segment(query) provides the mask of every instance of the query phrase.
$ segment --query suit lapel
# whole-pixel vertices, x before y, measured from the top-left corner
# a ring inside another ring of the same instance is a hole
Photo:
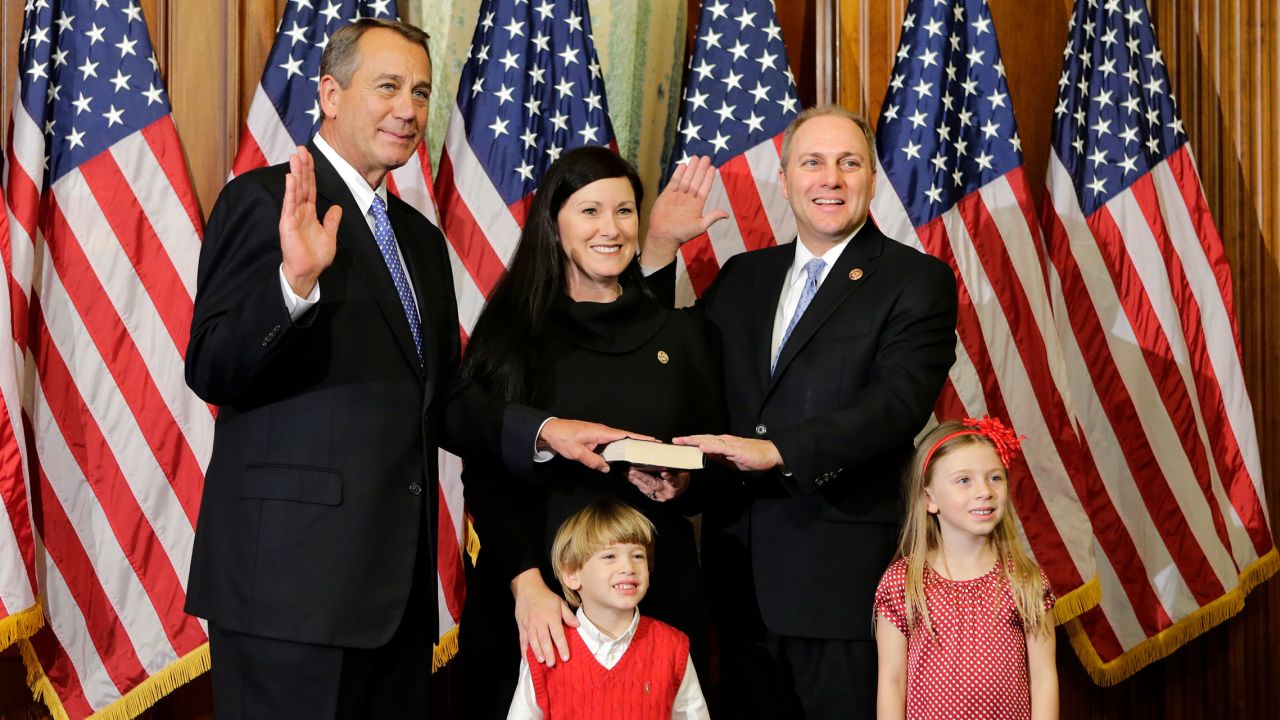
[[[869,219],[862,230],[853,238],[825,279],[808,307],[797,323],[787,343],[783,348],[772,376],[772,383],[776,383],[791,362],[809,342],[834,311],[859,288],[865,285],[876,269],[885,239]]]
[[[317,212],[322,217],[330,205],[339,205],[343,210],[337,238],[338,251],[347,253],[358,273],[364,278],[378,307],[395,336],[407,360],[418,373],[422,372],[405,312],[395,288],[385,261],[378,247],[368,224],[343,180],[324,155],[312,144],[309,149],[315,162],[317,190]]]

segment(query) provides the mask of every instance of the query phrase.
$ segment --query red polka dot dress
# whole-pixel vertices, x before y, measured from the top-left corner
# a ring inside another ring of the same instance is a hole
[[[912,630],[908,627],[905,600],[906,559],[898,559],[888,568],[878,587],[875,602],[875,614],[893,623],[908,639],[906,717],[910,720],[1028,720],[1030,716],[1030,692],[1025,633],[1010,588],[998,565],[981,577],[963,581],[948,580],[925,565],[924,580],[926,601],[936,636],[922,625]],[[1042,571],[1045,590],[1044,601],[1047,610],[1057,601]]]

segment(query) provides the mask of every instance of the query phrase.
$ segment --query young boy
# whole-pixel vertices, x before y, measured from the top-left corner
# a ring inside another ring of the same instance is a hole
[[[569,603],[577,607],[577,632],[566,631],[571,659],[549,668],[535,660],[531,649],[521,663],[520,677],[507,720],[562,720],[581,718],[704,720],[710,716],[689,654],[688,636],[663,623],[640,615],[637,607],[647,591],[653,553],[654,529],[649,520],[632,508],[614,503],[595,503],[584,508],[562,523],[552,547],[552,565]]]

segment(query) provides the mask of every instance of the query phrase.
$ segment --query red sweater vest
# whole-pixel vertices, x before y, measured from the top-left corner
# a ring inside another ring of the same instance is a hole
[[[685,634],[659,621],[641,616],[632,640],[623,656],[612,669],[606,669],[596,660],[575,629],[565,628],[570,647],[570,660],[548,668],[529,653],[529,663],[538,704],[547,720],[652,720],[669,718],[688,663],[689,643]]]

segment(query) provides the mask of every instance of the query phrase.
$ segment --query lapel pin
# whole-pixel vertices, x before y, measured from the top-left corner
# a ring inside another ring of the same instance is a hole
[[[859,280],[864,275],[862,268],[855,268],[850,271],[849,275],[849,279],[853,281]]]
[[[657,358],[660,363],[664,365],[669,363],[669,355],[665,351],[659,350],[657,353]]]

